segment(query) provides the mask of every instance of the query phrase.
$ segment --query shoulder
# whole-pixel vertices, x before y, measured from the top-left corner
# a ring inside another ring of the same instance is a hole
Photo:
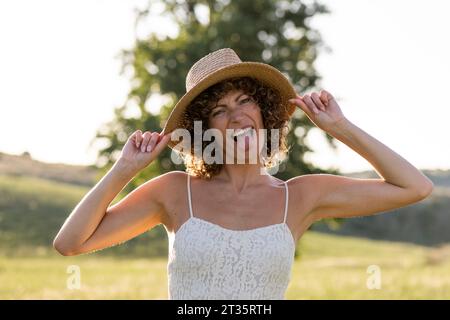
[[[139,188],[142,189],[145,194],[145,196],[148,200],[157,202],[164,207],[167,207],[166,204],[171,201],[173,201],[173,197],[179,193],[181,187],[186,185],[187,173],[180,171],[176,170],[174,171],[170,171],[163,174],[157,176],[149,180],[142,184]]]
[[[178,181],[183,179],[186,180],[188,174],[186,172],[178,170],[173,170],[175,171],[170,171],[165,173],[159,176],[168,181],[169,181],[173,182]]]
[[[157,176],[147,181],[139,187],[144,189],[143,190],[145,194],[145,199],[150,202],[157,202],[161,208],[161,223],[167,225],[170,223],[171,219],[169,212],[170,205],[178,201],[174,199],[184,192],[183,188],[186,188],[187,173],[183,171],[173,170]]]
[[[186,185],[187,177],[187,173],[183,171],[174,170],[176,171],[170,171],[160,175],[148,181],[147,183],[153,183],[157,185],[164,194],[169,194],[173,191],[177,191],[178,187]]]
[[[291,198],[295,206],[300,208],[301,207],[304,214],[311,212],[314,208],[320,196],[323,184],[326,183],[326,175],[318,174],[306,174],[291,178],[286,181],[289,189],[290,194],[292,194]]]
[[[334,176],[330,174],[306,174],[304,175],[296,176],[287,180],[288,186],[291,187],[298,189],[307,188],[318,188],[325,183],[331,179],[329,178]]]
[[[319,174],[308,174],[294,177],[288,180],[288,186],[296,190],[301,191],[305,191],[309,190],[310,193],[317,193],[326,191],[329,187],[335,184],[343,179],[342,176],[325,173],[321,173]]]
[[[308,174],[304,175],[296,176],[287,180],[286,183],[287,183],[289,188],[295,190],[299,190],[307,188],[313,188],[318,185],[317,184],[317,174]]]
[[[298,196],[297,201],[307,202],[307,211],[310,213],[320,206],[323,198],[333,193],[335,194],[337,190],[341,190],[345,186],[350,184],[355,181],[361,181],[361,180],[342,176],[325,173],[318,174],[309,174],[295,177],[288,180],[289,189]]]

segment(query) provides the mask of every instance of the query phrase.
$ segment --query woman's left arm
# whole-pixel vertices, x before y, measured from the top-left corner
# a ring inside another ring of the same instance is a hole
[[[317,219],[333,217],[344,217],[368,215],[375,213],[393,209],[417,202],[427,197],[433,190],[433,182],[419,170],[398,154],[348,120],[343,114],[333,96],[323,89],[320,94],[314,93],[293,99],[292,102],[297,104],[317,126],[345,144],[366,159],[383,179],[362,179],[326,174],[314,174],[301,176],[309,180],[310,184],[317,193],[315,206],[311,213]]]

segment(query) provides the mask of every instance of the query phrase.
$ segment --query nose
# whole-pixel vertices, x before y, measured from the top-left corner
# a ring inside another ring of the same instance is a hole
[[[239,123],[243,118],[243,113],[240,107],[238,106],[235,106],[231,112],[231,114],[230,118],[232,123]]]

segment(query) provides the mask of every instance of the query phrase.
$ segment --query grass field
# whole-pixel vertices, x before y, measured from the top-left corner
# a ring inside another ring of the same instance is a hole
[[[88,191],[87,187],[24,176],[12,177],[0,175],[0,299],[167,299],[167,258],[130,258],[122,255],[129,252],[155,256],[166,251],[165,233],[148,232],[124,244],[96,253],[72,257],[61,256],[49,246],[64,220],[83,195]],[[434,249],[420,246],[329,235],[308,231],[298,244],[301,256],[295,261],[291,281],[286,295],[286,299],[450,299],[450,245]],[[374,276],[368,273],[368,267],[375,265],[380,269],[381,289],[368,289],[366,282]],[[79,266],[81,276],[81,288],[69,289],[66,283],[74,276],[67,272],[70,266]],[[113,253],[120,253],[116,258]],[[129,246],[134,241],[135,245]]]
[[[327,235],[309,231],[299,242],[301,256],[295,262],[291,281],[286,295],[286,299],[450,299],[450,248],[432,249],[418,246]],[[12,257],[0,256],[0,299],[167,299],[167,259],[118,258],[102,257],[92,254],[70,257],[64,257],[52,252],[44,252],[30,257]],[[371,275],[366,271],[371,264],[380,267],[381,289],[368,289],[366,282]],[[66,272],[71,265],[80,266],[80,289],[67,289],[67,281],[72,275]]]

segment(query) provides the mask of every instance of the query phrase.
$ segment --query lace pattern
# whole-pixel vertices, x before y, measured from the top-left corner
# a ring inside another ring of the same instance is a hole
[[[167,266],[168,278],[169,299],[205,300],[210,299],[265,299],[285,299],[284,295],[290,281],[295,250],[295,243],[291,232],[286,222],[288,191],[286,182],[286,201],[284,222],[248,230],[232,230],[193,216],[192,211],[189,178],[188,174],[188,186],[190,217],[175,233],[169,237],[169,257]]]

